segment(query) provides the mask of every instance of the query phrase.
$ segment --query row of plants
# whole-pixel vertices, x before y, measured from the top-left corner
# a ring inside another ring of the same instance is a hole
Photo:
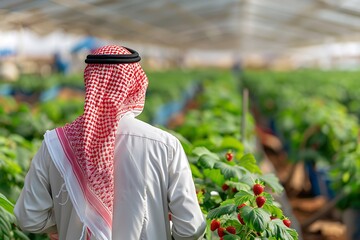
[[[274,199],[273,195],[280,194],[284,188],[279,184],[278,179],[273,173],[263,173],[260,167],[262,154],[256,147],[256,140],[254,120],[249,113],[246,118],[247,124],[243,143],[241,140],[241,131],[242,99],[237,90],[237,84],[230,72],[219,72],[202,82],[202,90],[196,97],[197,107],[186,111],[184,122],[178,126],[174,130],[181,141],[188,156],[198,194],[199,203],[203,212],[207,217],[207,224],[206,239],[298,239],[298,234],[291,226],[291,220],[283,213],[282,208]]]
[[[298,71],[282,72],[267,71],[247,72],[243,73],[243,77],[244,84],[252,89],[256,92],[257,99],[263,115],[270,117],[275,113],[284,108],[283,104],[287,104],[282,99],[282,95],[287,95],[287,100],[292,99],[295,101],[304,97],[309,98],[315,97],[326,100],[336,101],[346,106],[349,112],[354,114],[359,117],[360,115],[360,82],[358,81],[359,71],[343,71],[335,70],[331,71],[313,70],[296,70]]]
[[[274,174],[263,174],[255,157],[256,139],[254,132],[254,122],[252,117],[249,113],[247,117],[246,141],[240,142],[240,134],[241,98],[236,91],[235,84],[229,72],[223,72],[211,70],[205,73],[200,71],[192,72],[177,71],[149,74],[149,93],[143,115],[143,120],[149,119],[164,102],[157,100],[151,100],[161,95],[169,101],[189,99],[181,95],[186,91],[196,78],[202,83],[202,93],[197,96],[199,108],[186,111],[186,122],[173,131],[166,129],[179,137],[189,158],[191,168],[198,192],[199,203],[204,213],[208,217],[207,239],[221,237],[221,239],[291,239],[297,239],[297,232],[289,227],[291,222],[283,213],[280,206],[269,192],[278,193],[284,191]],[[0,239],[43,239],[47,236],[24,235],[14,224],[14,219],[11,206],[16,200],[22,185],[32,157],[38,148],[44,132],[48,129],[61,125],[66,121],[70,121],[82,112],[81,100],[77,104],[65,99],[33,104],[17,102],[11,97],[2,98],[0,119],[4,138],[0,140],[1,147],[0,154],[5,156],[0,158],[5,161],[0,162],[1,183],[0,194],[0,209],[9,212],[0,216]],[[214,232],[214,223],[220,221],[220,226]]]
[[[359,142],[359,116],[360,108],[359,103],[360,89],[357,72],[330,71],[330,72],[310,70],[294,72],[254,72],[246,73],[243,80],[252,94],[254,102],[275,132],[283,140],[291,162],[303,162],[314,168],[316,172],[324,172],[329,189],[325,192],[312,192],[316,194],[325,194],[330,198],[341,193],[346,195],[341,200],[337,206],[343,209],[352,208],[359,208],[360,202],[360,172],[356,170],[360,164],[357,146]]]
[[[64,99],[58,96],[65,89],[69,89],[81,93],[84,89],[83,76],[79,74],[65,75],[59,74],[55,74],[50,76],[26,75],[21,76],[16,82],[0,82],[0,91],[3,95],[10,96],[10,99],[16,98],[28,102],[34,103],[36,114],[44,113],[56,124],[63,124],[71,121],[80,114],[83,107],[83,96],[80,94],[76,97],[69,96]],[[149,84],[147,94],[147,104],[141,117],[144,121],[152,122],[155,114],[159,107],[173,101],[181,102],[191,96],[196,86],[197,79],[201,79],[202,71],[192,70],[177,70],[159,71],[145,70],[149,79]],[[55,104],[58,107],[54,108]]]

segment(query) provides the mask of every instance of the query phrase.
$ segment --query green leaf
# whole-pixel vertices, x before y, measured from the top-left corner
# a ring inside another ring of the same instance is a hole
[[[203,175],[196,165],[190,163],[190,167],[192,174],[193,177],[198,178],[203,178]]]
[[[272,173],[268,173],[261,176],[259,178],[266,183],[266,185],[270,186],[275,193],[281,193],[283,190],[283,186],[279,183],[279,179]]]
[[[227,205],[235,204],[233,197],[232,199],[227,199],[222,202],[221,203],[222,206]]]
[[[0,234],[1,232],[7,235],[10,233],[11,229],[11,222],[6,218],[4,217],[7,217],[3,215],[1,216],[0,217]]]
[[[195,155],[201,157],[199,156],[206,155],[212,155],[215,157],[213,158],[218,158],[219,160],[219,157],[215,154],[210,151],[205,147],[197,147],[193,149],[192,153]]]
[[[220,186],[225,182],[225,178],[224,177],[219,169],[205,169],[204,171],[204,175],[217,185]]]
[[[2,207],[8,212],[11,214],[13,214],[14,205],[2,194],[0,192],[0,207]]]
[[[226,234],[223,238],[223,240],[241,240],[241,238],[239,236],[231,234],[227,235]]]
[[[226,181],[227,184],[232,187],[236,188],[238,191],[243,190],[250,190],[251,188],[250,186],[242,182],[228,181]]]
[[[211,170],[214,166],[216,162],[217,163],[219,160],[220,159],[216,156],[217,157],[216,159],[213,155],[203,154],[205,155],[201,155],[198,161],[199,165],[205,168],[210,168]]]
[[[289,228],[283,224],[282,220],[278,219],[273,219],[275,220],[270,221],[268,225],[269,228],[271,232],[271,235],[275,236],[277,240],[278,239],[296,240],[298,239],[298,235],[296,231],[294,230],[295,229]]]
[[[265,203],[263,207],[263,209],[267,211],[273,216],[278,217],[276,218],[281,218],[283,215],[283,211],[278,207],[274,205],[272,205]]]
[[[214,153],[213,153],[210,151],[205,147],[197,147],[193,149],[192,153],[200,158],[198,160],[199,165],[205,168],[213,168],[214,164],[220,160],[219,156]]]
[[[274,197],[273,199],[272,195],[266,192],[263,192],[262,194],[266,199],[266,203],[264,204],[267,204],[272,205],[273,203]]]
[[[263,232],[266,228],[270,220],[270,216],[266,211],[261,208],[254,208],[247,206],[245,206],[241,208],[241,215],[244,220],[245,223],[257,232]]]
[[[230,214],[236,211],[237,208],[236,205],[232,204],[228,205],[227,205],[216,207],[218,208],[213,209],[208,212],[207,219],[212,219],[221,217],[223,215]]]
[[[257,174],[256,176],[245,169],[245,168],[237,166],[235,167],[241,170],[243,175],[241,179],[239,181],[243,183],[248,185],[251,189],[252,187],[255,183],[255,179],[259,178]],[[242,170],[244,169],[245,171]]]
[[[14,234],[14,235],[16,238],[17,239],[30,240],[28,236],[24,233],[18,229],[17,228],[13,230]]]
[[[253,173],[255,173],[262,174],[262,173],[258,165],[257,164],[255,157],[251,154],[249,153],[242,156],[242,157],[239,162],[239,166],[241,166],[245,168],[249,171]]]
[[[224,137],[221,143],[220,148],[225,149],[232,148],[230,149],[235,149],[236,151],[243,152],[244,148],[243,144],[237,139],[233,137],[227,136],[228,137]]]
[[[246,191],[242,190],[241,190],[237,193],[236,193],[234,197],[235,197],[235,201],[236,205],[241,205],[241,204],[249,201],[254,199],[254,195]]]
[[[214,168],[219,169],[220,169],[222,174],[224,175],[225,179],[229,179],[235,177],[233,178],[241,179],[242,175],[241,171],[233,166],[227,164],[219,161],[214,164]]]

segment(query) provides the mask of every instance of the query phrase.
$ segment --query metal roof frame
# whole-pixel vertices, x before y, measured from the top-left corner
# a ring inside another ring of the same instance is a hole
[[[345,0],[341,1],[329,0],[223,0],[158,0],[154,1],[136,0],[31,0],[2,0],[0,4],[0,30],[13,30],[19,28],[29,28],[40,34],[46,34],[58,29],[71,33],[88,35],[138,43],[146,43],[178,49],[212,49],[235,50],[239,52],[255,52],[284,50],[323,42],[330,38],[335,40],[358,39],[360,28],[360,6],[360,0]]]

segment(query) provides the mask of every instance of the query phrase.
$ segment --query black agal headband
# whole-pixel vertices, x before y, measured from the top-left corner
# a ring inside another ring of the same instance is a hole
[[[123,47],[128,50],[131,54],[112,54],[92,55],[87,55],[87,58],[85,59],[85,63],[92,64],[117,64],[132,63],[139,62],[141,59],[139,55],[135,50],[129,48]]]

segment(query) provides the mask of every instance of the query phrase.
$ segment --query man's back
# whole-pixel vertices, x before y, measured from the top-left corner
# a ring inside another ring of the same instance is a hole
[[[178,140],[171,135],[134,118],[133,114],[127,114],[120,121],[115,142],[114,175],[114,204],[112,234],[112,239],[145,239],[152,240],[171,239],[169,218],[167,213],[172,212],[172,219],[173,223],[172,234],[175,239],[199,239],[205,231],[205,222],[197,201],[188,161]],[[24,190],[17,203],[15,211],[21,227],[25,230],[33,232],[50,232],[55,230],[52,225],[56,224],[60,239],[77,239],[85,232],[83,226],[74,209],[64,186],[64,182],[51,159],[45,143],[35,157],[25,183]]]

